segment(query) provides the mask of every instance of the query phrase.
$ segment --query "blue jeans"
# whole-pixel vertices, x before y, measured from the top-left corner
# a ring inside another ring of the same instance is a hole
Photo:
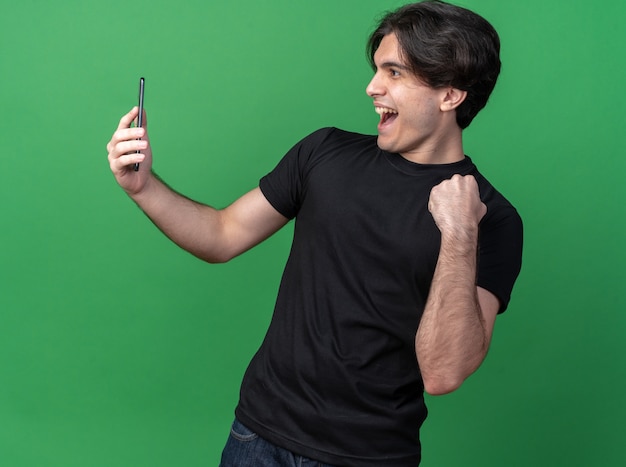
[[[236,419],[235,419],[227,442],[222,455],[220,467],[333,467],[298,455],[274,445],[260,437]]]

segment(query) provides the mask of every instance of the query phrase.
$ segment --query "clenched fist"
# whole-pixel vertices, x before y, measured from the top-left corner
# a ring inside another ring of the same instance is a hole
[[[444,234],[460,234],[476,232],[479,223],[487,211],[486,205],[481,201],[477,182],[472,175],[463,176],[456,174],[451,179],[445,180],[431,190],[428,207],[440,231]]]

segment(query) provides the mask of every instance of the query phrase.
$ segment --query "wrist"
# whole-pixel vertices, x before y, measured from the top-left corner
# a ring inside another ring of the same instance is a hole
[[[448,229],[441,232],[441,247],[456,252],[460,254],[465,253],[475,253],[477,247],[479,230],[477,226],[475,227],[458,228]]]
[[[132,200],[141,205],[143,201],[148,199],[151,197],[150,193],[154,190],[155,186],[155,182],[159,182],[151,171],[147,176],[144,183],[135,190],[133,191],[127,191],[128,196],[130,196]]]

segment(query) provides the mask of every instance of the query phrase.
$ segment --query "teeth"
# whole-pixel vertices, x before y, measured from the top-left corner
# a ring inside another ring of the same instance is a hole
[[[396,110],[384,107],[375,107],[375,111],[380,115],[387,114],[397,114],[398,112]]]

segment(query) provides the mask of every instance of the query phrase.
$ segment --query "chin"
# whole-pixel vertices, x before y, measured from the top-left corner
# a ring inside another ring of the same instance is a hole
[[[390,153],[399,153],[401,152],[401,148],[396,144],[390,141],[383,139],[379,136],[377,142],[377,144],[380,149]]]
[[[377,140],[377,144],[380,149],[389,152],[393,152],[393,145],[388,141],[387,141],[379,135]]]

